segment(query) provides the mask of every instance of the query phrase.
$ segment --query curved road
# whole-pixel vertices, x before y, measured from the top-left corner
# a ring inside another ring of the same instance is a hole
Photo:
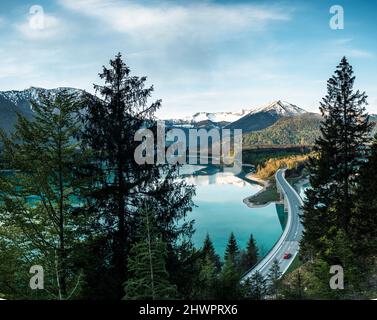
[[[261,273],[263,277],[267,277],[274,260],[277,259],[280,267],[280,271],[284,274],[292,263],[299,250],[299,242],[301,238],[303,230],[299,215],[303,203],[301,198],[293,188],[287,181],[284,176],[285,170],[281,169],[276,172],[275,177],[278,188],[283,192],[285,201],[286,201],[288,208],[288,217],[286,226],[282,235],[278,241],[271,250],[260,262],[244,275],[243,280],[247,279],[257,271]],[[292,257],[289,259],[284,259],[283,257],[285,253],[291,253]]]

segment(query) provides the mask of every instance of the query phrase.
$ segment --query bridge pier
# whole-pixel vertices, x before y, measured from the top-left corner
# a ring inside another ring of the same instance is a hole
[[[277,185],[277,189],[279,193],[280,197],[280,198],[284,205],[284,211],[287,212],[288,210],[288,205],[287,200],[284,195],[284,192],[282,190],[280,185],[278,183]]]

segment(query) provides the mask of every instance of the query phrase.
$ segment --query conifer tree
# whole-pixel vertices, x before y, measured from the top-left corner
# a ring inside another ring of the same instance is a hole
[[[267,293],[267,285],[266,280],[259,271],[256,271],[252,276],[245,281],[243,285],[244,297],[247,299],[258,300],[260,300],[265,299],[264,298]]]
[[[125,299],[134,300],[153,299],[151,300],[162,299],[170,299],[176,297],[176,288],[168,280],[169,277],[166,268],[167,250],[165,245],[157,231],[155,218],[149,208],[145,207],[140,212],[141,224],[139,239],[131,248],[128,263],[128,269],[131,276],[127,280],[125,284]]]
[[[220,271],[221,265],[220,258],[216,253],[212,242],[208,233],[207,234],[204,241],[202,251],[204,259],[209,259],[214,265],[217,271]]]
[[[355,211],[351,221],[352,233],[352,237],[355,247],[354,254],[360,258],[372,257],[377,251],[377,178],[377,136],[376,136],[370,149],[370,152],[365,163],[361,167],[356,199],[357,199]]]
[[[242,252],[240,266],[243,272],[244,272],[252,268],[257,263],[259,254],[259,250],[254,239],[252,234],[251,233],[247,244],[246,250]]]
[[[296,294],[297,299],[302,300],[304,296],[303,289],[302,277],[299,269],[296,274],[297,275],[295,284]]]
[[[267,275],[269,293],[275,296],[275,298],[277,294],[279,289],[279,282],[281,275],[282,277],[282,273],[280,270],[279,262],[275,259],[273,262],[273,263],[269,272],[268,277]]]
[[[130,69],[123,61],[120,53],[110,63],[110,68],[104,67],[100,76],[104,81],[104,85],[94,85],[99,97],[86,96],[86,111],[82,117],[83,129],[80,139],[84,150],[90,150],[92,156],[90,165],[80,169],[80,175],[91,178],[91,181],[82,193],[87,200],[87,205],[80,209],[91,223],[91,228],[87,230],[101,244],[101,248],[106,247],[109,251],[103,251],[102,264],[94,270],[92,286],[102,287],[101,279],[106,279],[106,287],[112,287],[104,298],[121,298],[123,294],[122,283],[126,280],[127,268],[127,256],[131,245],[135,240],[135,233],[140,222],[137,209],[147,197],[153,207],[156,217],[156,225],[168,250],[168,268],[172,278],[179,268],[183,268],[178,252],[180,243],[176,239],[188,237],[192,234],[192,223],[177,224],[192,206],[193,187],[187,185],[185,181],[177,181],[179,167],[163,163],[157,164],[138,164],[135,160],[135,151],[140,144],[135,138],[135,133],[140,129],[149,129],[156,134],[156,120],[154,114],[161,104],[160,99],[148,105],[147,101],[153,91],[153,87],[145,87],[146,77],[132,76]],[[155,152],[166,152],[155,148]],[[156,160],[155,153],[152,158]],[[104,291],[99,289],[99,294]]]
[[[302,254],[307,258],[312,258],[319,255],[328,261],[338,262],[341,258],[336,256],[329,247],[340,231],[344,231],[344,234],[348,237],[355,202],[355,191],[357,184],[359,168],[365,156],[365,143],[368,141],[371,127],[365,112],[366,94],[353,89],[355,79],[352,68],[345,56],[337,67],[334,75],[327,82],[327,94],[321,103],[320,109],[324,119],[321,124],[321,137],[317,140],[314,150],[316,155],[311,158],[308,168],[310,173],[310,187],[306,193],[306,200],[304,206],[303,222],[305,229],[302,244]]]
[[[200,258],[196,260],[196,265],[198,268],[197,275],[193,274],[192,279],[194,285],[191,285],[192,293],[190,298],[199,299],[215,299],[217,294],[217,288],[219,281],[218,277],[221,270],[221,266],[220,257],[216,253],[212,242],[208,233],[204,240],[203,246],[200,252]]]
[[[3,145],[2,162],[3,168],[12,170],[12,174],[0,175],[0,199],[1,240],[22,250],[19,261],[28,261],[30,265],[43,265],[46,276],[45,283],[49,294],[45,291],[45,297],[61,299],[67,299],[77,292],[81,272],[75,266],[73,252],[77,244],[83,241],[84,237],[77,231],[79,221],[73,217],[72,213],[79,202],[79,188],[82,181],[77,179],[73,173],[76,168],[87,161],[85,153],[78,151],[78,143],[74,139],[79,130],[79,123],[78,114],[81,108],[78,96],[65,90],[59,90],[56,95],[40,93],[38,100],[32,102],[34,118],[31,122],[19,114],[15,132],[9,138],[5,133],[1,133],[1,141]]]
[[[230,254],[225,260],[220,273],[219,279],[219,283],[217,295],[217,299],[239,299],[241,290],[240,281],[240,274]]]
[[[218,283],[219,283],[218,278],[218,270],[213,260],[206,256],[201,262],[201,264],[198,279],[198,283],[195,289],[195,299],[214,299],[216,298]]]
[[[235,265],[236,265],[238,257],[240,251],[234,234],[233,231],[230,235],[227,246],[225,250],[224,260],[226,261],[229,260]]]
[[[247,246],[247,255],[250,262],[250,265],[253,266],[257,263],[259,255],[259,250],[254,239],[252,234],[250,234],[250,237]]]
[[[218,287],[217,298],[222,299],[238,299],[241,294],[241,287],[240,282],[241,274],[239,266],[239,257],[240,251],[235,237],[233,231],[230,235],[227,246],[225,250],[224,259],[224,263],[221,270],[219,277],[219,283]]]

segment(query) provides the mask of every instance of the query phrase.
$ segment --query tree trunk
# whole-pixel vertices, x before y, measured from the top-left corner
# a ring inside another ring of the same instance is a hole
[[[60,191],[59,198],[59,238],[60,244],[59,248],[60,258],[60,271],[59,269],[61,291],[64,298],[67,294],[67,289],[66,278],[67,274],[66,265],[66,259],[65,240],[65,236],[64,223],[65,225],[64,216],[64,191],[63,176],[62,153],[62,143],[59,137],[58,153],[59,169],[59,193]]]

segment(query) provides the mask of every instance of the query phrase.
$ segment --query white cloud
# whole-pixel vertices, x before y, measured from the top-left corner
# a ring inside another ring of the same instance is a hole
[[[351,38],[341,38],[333,41],[332,43],[330,55],[338,57],[345,56],[349,58],[370,58],[374,56],[375,55],[371,52],[363,49],[357,49],[353,43],[353,39]]]
[[[32,16],[28,16],[26,20],[20,23],[15,25],[16,29],[26,38],[33,40],[39,40],[55,38],[59,35],[64,31],[64,27],[62,21],[58,18],[53,15],[45,14],[43,16],[43,24],[39,29],[33,25]]]
[[[349,57],[356,58],[368,58],[373,57],[373,53],[370,52],[365,50],[357,49],[349,49],[345,51],[345,55]]]
[[[336,57],[340,59],[342,56],[346,56],[348,58],[371,58],[375,55],[371,52],[366,50],[353,48],[349,47],[344,47],[342,48],[335,48],[329,52],[327,53],[332,57]]]
[[[12,59],[9,61],[4,61],[6,62],[0,64],[2,72],[0,74],[0,79],[8,79],[11,77],[18,77],[29,78],[35,75],[35,68],[29,64],[23,63],[22,64],[18,63]]]
[[[351,38],[342,38],[334,40],[335,44],[340,45],[344,45],[349,43],[352,42],[353,39]]]
[[[97,19],[113,30],[124,33],[137,36],[150,36],[163,35],[164,38],[169,37],[181,36],[187,34],[191,36],[212,36],[237,31],[241,31],[247,28],[253,28],[255,31],[263,29],[267,22],[290,20],[290,16],[288,12],[272,6],[268,7],[264,7],[252,5],[225,5],[205,3],[201,4],[181,5],[175,4],[169,5],[165,2],[158,2],[157,5],[143,5],[128,1],[124,2],[109,0],[58,0],[66,8]]]

